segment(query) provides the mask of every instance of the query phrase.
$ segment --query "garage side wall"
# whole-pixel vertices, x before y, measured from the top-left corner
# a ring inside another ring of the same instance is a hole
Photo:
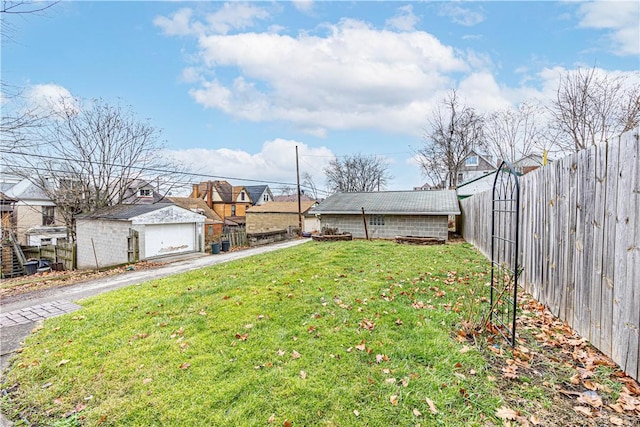
[[[130,221],[100,220],[84,220],[78,219],[76,225],[77,253],[77,269],[96,269],[96,257],[99,268],[126,263],[128,262],[128,253],[127,240],[131,226]]]
[[[369,238],[393,238],[397,236],[408,236],[435,237],[446,240],[448,236],[448,217],[445,215],[433,216],[421,215],[383,215],[384,219],[384,225],[372,225],[370,219],[370,215],[366,215]],[[320,221],[322,227],[338,228],[339,232],[348,232],[357,238],[366,238],[362,215],[332,215],[322,214]]]

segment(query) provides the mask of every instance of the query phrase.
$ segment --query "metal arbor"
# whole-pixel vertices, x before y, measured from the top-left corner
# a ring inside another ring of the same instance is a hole
[[[518,177],[512,165],[507,162],[503,161],[497,170],[493,187],[492,208],[491,245],[491,267],[490,311],[488,318],[491,323],[508,342],[511,346],[515,346],[516,332],[516,318],[518,277],[521,269],[518,263],[519,215],[519,186]]]

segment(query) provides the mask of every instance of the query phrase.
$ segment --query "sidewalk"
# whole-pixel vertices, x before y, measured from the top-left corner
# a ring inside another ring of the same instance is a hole
[[[47,318],[71,312],[81,308],[78,304],[79,300],[113,290],[189,271],[298,245],[306,242],[311,239],[298,239],[249,249],[210,255],[194,254],[191,258],[181,260],[153,269],[127,272],[123,274],[84,282],[60,288],[47,289],[24,295],[0,299],[0,382],[4,381],[4,372],[8,365],[9,360],[20,347],[22,342],[31,332],[38,322]],[[10,422],[0,414],[0,426],[11,426]]]

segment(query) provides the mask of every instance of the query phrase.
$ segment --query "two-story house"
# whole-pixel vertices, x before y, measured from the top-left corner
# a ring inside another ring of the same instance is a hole
[[[234,186],[224,180],[212,181],[202,182],[198,184],[194,184],[192,190],[190,197],[202,199],[206,201],[208,206],[224,221],[225,225],[232,227],[236,226],[244,227],[246,220],[246,208],[257,204],[251,196],[251,192],[244,186]],[[263,200],[266,194],[268,198],[272,199],[271,191],[267,189],[254,189],[254,194],[260,193],[259,198]]]
[[[55,204],[44,190],[35,185],[28,179],[11,175],[3,174],[0,180],[0,192],[4,193],[5,197],[14,200],[12,226],[18,241],[21,245],[37,246],[49,244],[55,244],[57,239],[67,237],[67,230],[62,221],[58,216]]]

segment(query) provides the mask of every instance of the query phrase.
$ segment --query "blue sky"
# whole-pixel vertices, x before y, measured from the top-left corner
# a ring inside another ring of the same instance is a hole
[[[322,169],[332,157],[354,154],[380,155],[389,161],[393,178],[387,189],[404,190],[425,182],[411,154],[420,144],[432,110],[451,88],[457,89],[464,102],[485,113],[532,98],[545,103],[554,96],[560,72],[594,66],[613,74],[638,72],[640,49],[640,7],[638,2],[405,2],[401,1],[357,2],[298,1],[294,2],[156,2],[62,1],[41,14],[4,17],[13,29],[2,41],[2,81],[23,88],[35,103],[47,96],[69,94],[81,98],[102,98],[131,105],[140,118],[149,118],[154,126],[162,129],[169,155],[191,166],[194,172],[264,181],[295,182],[295,146],[299,146],[301,171],[310,173],[320,189],[325,185]]]

